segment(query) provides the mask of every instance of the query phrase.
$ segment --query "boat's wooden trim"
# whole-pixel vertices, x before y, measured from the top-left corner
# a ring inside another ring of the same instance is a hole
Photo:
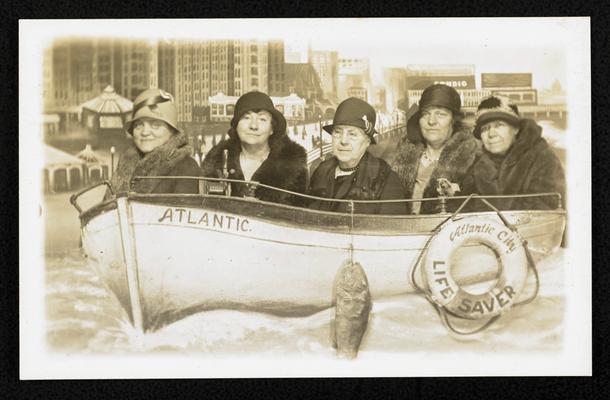
[[[293,226],[297,225],[303,229],[314,231],[352,233],[376,235],[387,235],[413,233],[430,232],[451,214],[389,215],[376,215],[337,213],[266,202],[254,199],[213,195],[148,195],[130,194],[126,199],[136,202],[167,206],[169,208],[188,208],[199,209],[236,214],[246,217],[255,218],[268,221],[278,225]],[[81,215],[81,221],[84,227],[92,218],[102,213],[115,208],[117,199],[98,204]],[[547,215],[555,214],[559,217],[565,215],[565,209],[555,210],[509,211],[505,213],[534,215],[540,213]],[[496,215],[492,211],[463,214],[465,215]]]
[[[108,211],[115,210],[117,207],[117,200],[121,197],[105,200],[86,210],[82,212],[79,216],[81,223],[81,228],[87,225],[89,221],[99,215]]]
[[[126,270],[131,308],[132,321],[135,328],[138,333],[143,333],[143,319],[138,278],[138,265],[135,242],[133,231],[131,209],[126,197],[117,199],[117,207],[122,247]]]

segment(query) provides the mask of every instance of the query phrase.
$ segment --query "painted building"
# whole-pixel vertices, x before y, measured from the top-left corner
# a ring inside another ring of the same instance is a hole
[[[233,74],[228,76],[229,80],[234,79],[235,88],[231,90],[230,83],[227,93],[239,96],[250,91],[260,91],[265,93],[269,93],[268,60],[268,43],[265,41],[235,41],[233,45],[234,49],[234,54],[228,56],[229,65],[233,67]]]
[[[305,117],[305,111],[306,103],[305,99],[301,98],[294,93],[289,94],[291,95],[282,97],[272,96],[271,98],[274,104],[275,108],[281,112],[289,123],[295,123],[304,121]],[[210,110],[210,119],[213,121],[230,121],[234,114],[235,104],[240,96],[230,96],[220,92],[209,98]]]
[[[409,77],[424,76],[468,76],[475,75],[475,66],[471,64],[411,64],[406,67],[406,72]]]
[[[338,92],[338,70],[339,66],[338,61],[338,56],[337,52],[331,51],[314,51],[309,48],[308,55],[308,60],[315,70],[318,75],[325,99],[337,100]]]
[[[43,185],[42,185],[44,192],[58,192],[72,190],[82,187],[85,183],[85,166],[86,162],[73,155],[69,154],[49,145],[44,145],[44,152]]]
[[[112,86],[108,85],[100,95],[86,102],[81,105],[83,122],[90,132],[98,134],[102,134],[114,131],[123,131],[125,128],[125,123],[131,114],[133,107],[133,103],[129,100],[117,94]]]
[[[361,58],[343,58],[338,60],[338,96],[340,101],[350,97],[356,97],[368,102],[372,102],[372,86],[371,82],[369,60]]]
[[[269,41],[268,46],[268,86],[269,90],[268,94],[271,96],[283,96],[289,93],[286,86],[286,77],[284,68],[285,64],[284,52],[285,52],[283,40],[275,40],[273,41]]]
[[[536,89],[532,88],[532,73],[481,73],[481,85],[483,89],[489,90],[495,95],[502,95],[510,98],[512,102],[518,105],[533,105],[538,104],[538,93]]]
[[[405,70],[400,68],[385,68],[383,71],[383,85],[385,89],[385,106],[387,111],[390,112],[398,108],[399,104],[405,100],[408,96],[407,89],[407,75]]]
[[[253,90],[268,91],[268,44],[264,41],[243,41],[221,40],[205,41],[175,40],[159,42],[159,83],[161,87],[174,95],[178,111],[178,121],[185,123],[206,121],[210,115],[209,98],[215,94],[221,92],[229,96],[238,96]],[[274,48],[273,55],[277,54],[277,48]]]
[[[54,42],[50,48],[46,50],[43,59],[43,97],[46,111],[55,111],[79,105],[97,95],[108,85],[112,85],[118,94],[130,99],[135,98],[139,92],[158,84],[157,45],[154,41],[106,39],[59,39]]]
[[[317,118],[317,115],[323,113],[322,108],[316,105],[323,102],[324,96],[319,77],[312,65],[307,63],[301,63],[297,64],[285,64],[287,90],[291,93],[295,93],[301,98],[305,99],[306,102],[305,119]]]

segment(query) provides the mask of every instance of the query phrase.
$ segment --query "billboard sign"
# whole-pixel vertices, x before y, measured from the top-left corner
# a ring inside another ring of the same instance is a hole
[[[454,76],[440,75],[438,76],[409,76],[407,79],[407,85],[409,90],[422,90],[434,84],[444,84],[452,87],[456,89],[475,89],[475,79],[474,75],[464,75]]]
[[[482,88],[498,88],[521,87],[532,87],[532,73],[481,73],[481,84]]]

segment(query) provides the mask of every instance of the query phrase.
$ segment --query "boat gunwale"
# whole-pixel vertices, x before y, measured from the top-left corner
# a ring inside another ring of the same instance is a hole
[[[212,200],[216,205],[208,203],[209,211],[216,212],[228,212],[253,218],[280,226],[295,227],[314,232],[349,233],[376,236],[403,235],[429,233],[434,229],[405,229],[410,221],[419,225],[436,225],[453,214],[449,213],[389,215],[365,214],[351,214],[317,210],[263,201],[253,198],[229,197],[222,195],[182,194],[151,194],[125,193],[115,198],[104,201],[81,213],[81,227],[85,226],[96,217],[106,212],[116,209],[117,198],[128,197],[128,202],[165,207],[183,207],[201,209],[206,207],[206,200]],[[512,215],[556,215],[565,217],[566,212],[563,208],[553,210],[508,210],[503,212]],[[460,213],[459,217],[492,217],[497,215],[495,211]],[[246,207],[239,210],[226,210],[226,201]],[[274,210],[284,218],[265,215],[264,210]],[[184,200],[190,200],[191,204],[185,204]],[[325,219],[333,223],[321,223]]]
[[[71,196],[70,202],[78,210],[82,228],[94,217],[102,212],[110,205],[114,203],[112,209],[116,208],[116,199],[123,197],[130,199],[179,199],[202,198],[201,206],[206,198],[215,199],[219,198],[251,202],[271,207],[280,207],[300,212],[317,213],[321,215],[344,216],[351,218],[374,217],[378,219],[394,220],[398,218],[408,217],[420,219],[430,216],[435,217],[452,215],[451,213],[443,212],[432,214],[370,214],[326,211],[318,210],[278,203],[269,202],[251,197],[236,197],[219,194],[199,193],[195,194],[175,193],[138,193],[130,191],[116,193],[110,181],[106,180],[90,186]],[[463,200],[460,210],[470,199],[491,199],[514,198],[545,197],[553,196],[558,198],[558,208],[551,210],[522,210],[527,212],[536,211],[565,211],[561,206],[561,195],[556,192],[537,193],[531,194],[497,195],[484,195],[472,194],[468,196],[443,196],[431,198],[411,199],[365,200],[327,198],[309,195],[271,186],[254,181],[247,181],[222,178],[217,178],[190,176],[136,176],[132,178],[131,184],[138,180],[159,179],[188,179],[206,182],[208,181],[219,182],[237,183],[261,187],[313,200],[337,203],[348,203],[353,210],[353,204],[367,204],[404,203],[435,201],[440,202],[443,210],[447,201]],[[76,201],[79,196],[102,184],[106,184],[114,197],[97,204],[84,211],[81,210]],[[482,212],[471,212],[463,214],[474,215]],[[521,210],[509,210],[513,211],[523,211]]]

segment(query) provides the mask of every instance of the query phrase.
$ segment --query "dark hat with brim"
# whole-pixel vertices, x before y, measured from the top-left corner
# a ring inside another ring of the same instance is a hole
[[[285,133],[287,124],[286,119],[280,111],[276,109],[270,97],[265,93],[256,91],[252,91],[241,96],[236,102],[233,117],[231,121],[231,127],[235,128],[243,115],[252,110],[264,110],[270,113],[277,124],[273,132],[278,132]]]
[[[323,126],[324,130],[329,133],[332,134],[335,125],[344,125],[353,126],[362,129],[367,136],[371,140],[371,144],[377,144],[374,135],[378,133],[375,129],[376,117],[376,113],[373,107],[365,101],[357,98],[351,97],[340,103],[333,118],[333,124]]]
[[[411,107],[407,113],[408,122],[407,123],[407,137],[413,142],[424,141],[419,123],[421,116],[421,112],[426,108],[435,106],[445,108],[451,111],[454,117],[462,115],[461,108],[461,99],[459,93],[452,87],[442,84],[435,84],[426,88],[423,92],[418,104]]]
[[[486,123],[497,120],[502,120],[513,126],[519,126],[521,119],[517,106],[511,102],[508,97],[496,95],[497,96],[491,96],[481,101],[477,109],[476,116],[476,122],[473,134],[477,139],[481,139],[481,127]]]

